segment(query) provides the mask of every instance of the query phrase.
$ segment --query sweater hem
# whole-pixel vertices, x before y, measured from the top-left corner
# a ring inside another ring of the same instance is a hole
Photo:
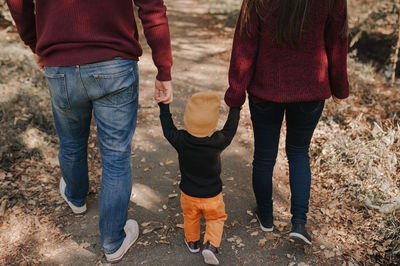
[[[61,52],[51,54],[44,57],[44,65],[49,67],[70,66],[89,64],[112,59],[116,57],[119,57],[132,60],[139,61],[139,56],[129,54],[105,48],[96,47],[96,50],[92,47],[81,47],[74,49],[68,50],[64,50]]]
[[[213,193],[192,193],[188,191],[186,191],[180,187],[181,191],[185,193],[187,195],[191,197],[200,198],[210,198],[214,197],[218,195],[222,192],[222,188],[219,190]]]

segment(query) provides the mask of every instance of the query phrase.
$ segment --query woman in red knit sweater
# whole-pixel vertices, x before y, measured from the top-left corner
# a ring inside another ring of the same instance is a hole
[[[347,74],[347,0],[244,0],[235,32],[229,75],[229,87],[225,95],[225,102],[231,107],[241,106],[245,102],[247,90],[253,127],[255,143],[253,166],[253,188],[257,203],[256,213],[263,231],[273,231],[272,175],[277,155],[281,124],[285,115],[287,128],[286,151],[289,163],[291,198],[292,230],[289,237],[311,244],[311,238],[305,229],[310,191],[311,175],[308,153],[312,135],[323,110],[325,100],[331,97],[337,103],[350,95]]]

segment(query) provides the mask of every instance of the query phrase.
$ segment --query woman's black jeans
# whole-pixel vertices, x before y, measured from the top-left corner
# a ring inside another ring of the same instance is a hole
[[[265,221],[273,221],[272,182],[273,169],[275,164],[278,151],[280,131],[285,111],[286,115],[287,134],[286,137],[286,152],[289,164],[291,199],[291,205],[292,223],[306,224],[310,192],[311,174],[309,160],[309,148],[312,136],[323,110],[325,101],[319,101],[296,103],[282,103],[266,102],[254,104],[251,100],[249,102],[254,134],[255,146],[253,165],[253,188],[255,195],[261,218]]]

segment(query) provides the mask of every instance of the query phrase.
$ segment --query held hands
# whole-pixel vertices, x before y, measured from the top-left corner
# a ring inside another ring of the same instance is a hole
[[[168,104],[172,102],[173,100],[173,90],[172,81],[162,81],[156,80],[155,83],[155,92],[154,97],[157,102],[161,102],[165,104]]]
[[[336,98],[333,94],[332,97],[333,101],[337,104],[340,104],[342,100],[338,98]]]
[[[35,60],[38,67],[40,71],[44,72],[45,71],[44,64],[44,58],[36,54],[35,55]]]

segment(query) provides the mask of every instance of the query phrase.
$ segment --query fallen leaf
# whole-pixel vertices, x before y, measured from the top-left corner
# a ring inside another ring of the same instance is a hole
[[[168,241],[164,240],[159,240],[157,241],[156,242],[156,243],[165,244],[172,244]]]
[[[252,223],[256,223],[257,221],[257,219],[253,219],[249,222]]]
[[[144,229],[142,233],[143,235],[146,234],[150,233],[150,232],[154,231],[154,228],[147,228],[145,229]]]
[[[259,240],[257,244],[259,247],[263,247],[266,243],[267,239],[265,238],[263,238]]]
[[[175,198],[179,195],[176,193],[172,193],[174,194],[169,194],[168,197],[170,199]]]
[[[229,238],[226,240],[229,242],[234,242],[236,240],[236,236],[233,237]]]
[[[0,171],[0,180],[4,180],[6,176],[5,172],[4,171]]]
[[[176,227],[179,228],[184,229],[184,225],[182,224],[176,224]]]
[[[324,254],[326,258],[331,258],[335,256],[335,252],[328,250],[324,250]]]
[[[146,227],[152,223],[150,222],[144,222],[140,225],[143,227]]]
[[[139,245],[148,246],[151,244],[147,241],[143,241],[145,242],[140,241],[136,243]]]
[[[170,160],[166,160],[165,163],[165,165],[169,165],[174,163],[174,161]]]
[[[274,221],[274,224],[277,229],[277,230],[281,231],[285,230],[283,229],[288,226],[288,223],[286,222],[278,221]]]
[[[256,231],[254,232],[253,232],[249,235],[253,236],[257,236],[258,234],[258,232]]]
[[[83,242],[78,246],[81,248],[85,249],[91,246],[91,244],[87,242],[83,241],[85,242]]]
[[[233,177],[229,177],[225,180],[229,181],[233,181],[235,179]]]
[[[247,209],[247,214],[251,216],[253,216],[253,215],[252,211],[248,210]]]

